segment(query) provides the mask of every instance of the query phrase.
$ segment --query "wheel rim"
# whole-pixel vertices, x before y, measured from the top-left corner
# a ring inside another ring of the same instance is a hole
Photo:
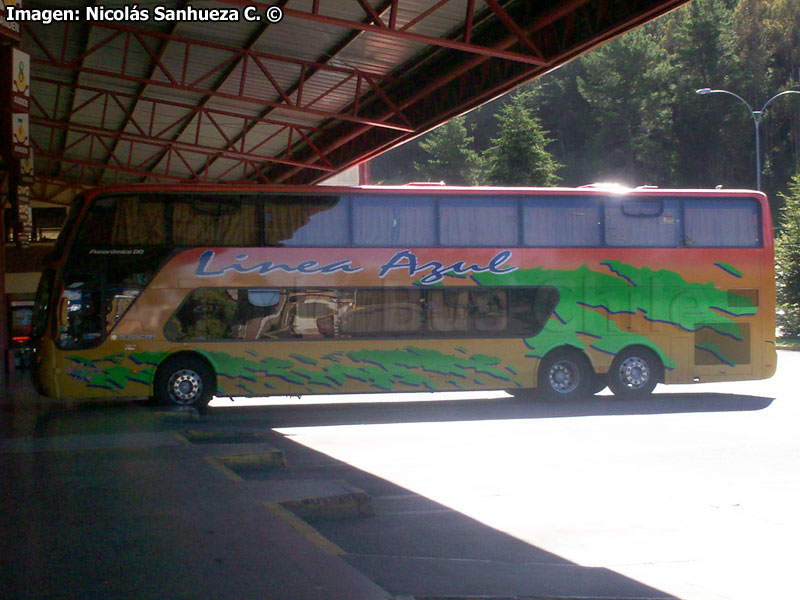
[[[184,405],[188,405],[194,403],[200,396],[202,392],[203,386],[202,378],[197,372],[187,369],[176,371],[169,379],[167,388],[170,395],[177,404]]]
[[[562,394],[566,394],[575,390],[578,386],[580,382],[580,376],[578,368],[572,361],[562,360],[553,364],[548,373],[548,379],[550,387],[555,391]]]
[[[620,381],[626,388],[634,390],[642,388],[647,385],[650,379],[650,367],[646,360],[636,356],[627,358],[621,363],[619,371]]]

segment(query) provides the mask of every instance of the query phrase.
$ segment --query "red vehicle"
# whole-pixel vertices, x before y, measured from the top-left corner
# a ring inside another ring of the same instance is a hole
[[[31,330],[31,320],[34,303],[33,299],[22,299],[13,295],[8,295],[7,300],[7,305],[9,308],[9,332],[10,340],[9,347],[13,353],[16,367],[30,367],[31,348],[30,344]]]

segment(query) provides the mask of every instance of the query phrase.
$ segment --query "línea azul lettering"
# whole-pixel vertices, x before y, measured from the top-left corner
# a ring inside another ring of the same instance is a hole
[[[215,251],[207,250],[200,256],[195,274],[201,277],[214,277],[221,276],[230,271],[245,274],[255,273],[253,274],[265,275],[277,271],[282,271],[286,273],[313,274],[330,274],[338,272],[349,273],[355,273],[361,271],[362,267],[354,267],[351,260],[343,260],[321,265],[318,261],[310,260],[301,262],[295,266],[267,261],[248,266],[246,262],[249,258],[247,254],[240,254],[235,257],[235,262],[220,267],[212,266],[215,256]]]
[[[394,254],[388,262],[381,266],[379,277],[384,278],[389,272],[399,269],[407,269],[410,277],[414,276],[419,273],[428,272],[418,281],[424,285],[430,285],[442,281],[446,275],[462,275],[476,273],[489,272],[495,274],[506,274],[517,270],[516,266],[501,268],[511,257],[511,251],[505,250],[497,253],[486,266],[479,266],[475,264],[467,265],[463,260],[446,266],[442,263],[437,261],[431,261],[419,266],[416,255],[409,250],[404,250]]]

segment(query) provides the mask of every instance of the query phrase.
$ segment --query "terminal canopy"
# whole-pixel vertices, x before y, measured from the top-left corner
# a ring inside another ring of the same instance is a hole
[[[408,140],[549,70],[601,43],[683,4],[686,0],[322,0],[185,2],[99,4],[62,0],[48,25],[43,21],[53,2],[25,0],[24,7],[34,18],[21,22],[22,47],[31,57],[30,130],[36,164],[32,201],[67,205],[78,190],[99,185],[184,182],[239,182],[285,184],[315,184]]]

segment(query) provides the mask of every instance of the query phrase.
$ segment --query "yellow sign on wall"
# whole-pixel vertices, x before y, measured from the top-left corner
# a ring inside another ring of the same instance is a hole
[[[30,96],[30,55],[16,48],[12,49],[12,74],[11,83],[13,96],[20,96],[26,100],[24,108],[28,109],[28,104],[27,100]]]
[[[28,182],[33,179],[34,171],[33,149],[29,147],[29,156],[20,160],[20,177],[22,182]]]
[[[22,158],[28,158],[30,147],[29,124],[29,117],[28,113],[18,113],[16,112],[12,114],[11,122],[12,130],[11,140],[12,138],[12,154],[17,157]]]
[[[8,21],[6,18],[6,7],[10,6],[18,9],[22,8],[22,0],[5,0],[2,10],[0,13],[0,38],[8,38],[17,43],[21,41],[21,30],[20,23],[16,21]]]

